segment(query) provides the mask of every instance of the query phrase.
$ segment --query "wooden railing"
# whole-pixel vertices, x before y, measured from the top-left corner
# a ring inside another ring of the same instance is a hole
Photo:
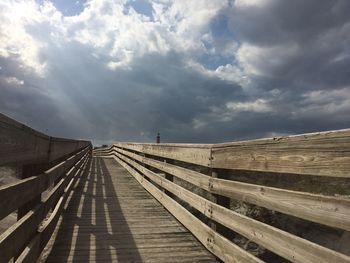
[[[0,165],[9,165],[37,164],[54,162],[61,158],[65,158],[69,155],[91,144],[91,141],[81,140],[76,140],[53,137],[47,135],[39,132],[4,115],[0,113]]]
[[[232,180],[224,177],[229,171],[237,174],[250,172],[262,177],[278,173],[279,178],[289,175],[314,178],[346,179],[350,178],[350,130],[344,130],[267,139],[220,144],[201,145],[193,144],[162,144],[116,143],[109,148],[94,150],[94,155],[113,158],[129,171],[144,188],[150,193],[168,210],[210,251],[225,262],[263,262],[231,241],[227,234],[228,228],[272,252],[292,262],[350,262],[350,257],[268,224],[254,219],[230,209],[230,199],[241,201],[285,214],[345,231],[350,231],[350,196],[317,194],[313,193]],[[199,195],[180,184],[181,180],[204,190],[208,195]],[[209,220],[207,224],[184,207],[183,202],[198,211]]]
[[[12,258],[16,262],[35,262],[46,245],[54,230],[63,208],[66,200],[76,181],[85,170],[91,155],[91,145],[89,141],[67,139],[51,137],[36,131],[5,116],[0,114],[0,165],[15,165],[22,168],[22,177],[15,183],[5,185],[0,187],[0,220],[12,213],[17,211],[18,221],[0,235],[0,262],[9,262]],[[45,196],[40,195],[46,190]]]

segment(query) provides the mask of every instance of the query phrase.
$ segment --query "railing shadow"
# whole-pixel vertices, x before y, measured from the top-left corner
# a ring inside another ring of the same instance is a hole
[[[111,175],[106,166],[103,159],[99,158],[93,158],[87,172],[82,177],[73,194],[68,207],[63,217],[62,222],[51,252],[47,259],[47,262],[55,261],[56,262],[76,261],[85,262],[93,261],[100,262],[116,262],[117,260],[123,262],[143,262],[140,255],[131,231],[123,214],[116,191],[114,187]]]

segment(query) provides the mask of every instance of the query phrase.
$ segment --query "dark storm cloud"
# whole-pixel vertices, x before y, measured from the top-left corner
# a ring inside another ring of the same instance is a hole
[[[226,102],[241,99],[245,96],[239,85],[228,83],[216,77],[209,77],[187,67],[181,54],[172,52],[165,55],[155,53],[146,55],[134,60],[130,65],[130,69],[114,71],[107,69],[103,63],[91,55],[94,50],[79,43],[71,43],[63,52],[49,44],[48,49],[42,49],[42,55],[46,57],[51,61],[47,75],[46,80],[32,79],[28,76],[22,76],[25,84],[21,87],[5,87],[2,92],[7,96],[3,97],[9,104],[2,104],[2,111],[11,114],[15,117],[19,116],[21,120],[29,119],[34,126],[44,131],[49,127],[54,130],[53,134],[62,136],[92,138],[96,141],[127,140],[135,140],[146,141],[152,139],[159,130],[170,141],[183,141],[193,137],[192,120],[199,115],[208,112],[212,106],[221,105]],[[55,103],[41,91],[47,90],[46,85],[55,93]],[[32,89],[27,83],[39,83],[40,87]],[[10,68],[3,60],[3,68]],[[14,75],[19,70],[15,70],[7,75]],[[79,118],[75,119],[77,111]],[[17,103],[22,106],[16,108]]]
[[[275,0],[263,1],[258,5],[248,5],[240,7],[233,7],[229,15],[231,24],[230,25],[231,29],[238,35],[241,40],[250,42],[261,45],[274,45],[277,43],[294,41],[292,42],[303,43],[313,40],[322,35],[326,32],[333,29],[340,30],[343,25],[349,22],[349,17],[348,12],[350,8],[350,2],[345,0],[325,1],[311,0],[307,1],[299,0],[291,1],[283,0],[281,1]]]
[[[14,55],[7,58],[0,57],[0,63],[1,67],[0,74],[0,86],[1,90],[0,103],[0,111],[18,120],[43,131],[48,130],[48,127],[53,127],[51,132],[58,128],[62,122],[57,114],[56,115],[59,106],[55,102],[45,91],[41,90],[38,84],[41,80],[31,71],[20,68],[17,56]],[[43,121],[46,125],[45,126],[41,125]]]
[[[253,62],[265,73],[271,76],[272,81],[263,87],[271,88],[275,87],[301,89],[314,89],[333,88],[344,85],[349,85],[350,79],[350,18],[349,14],[350,8],[350,2],[345,0],[333,1],[280,1],[274,0],[258,6],[245,6],[241,8],[234,8],[229,12],[230,22],[230,28],[238,37],[241,42],[250,44],[262,48],[271,49],[265,53],[269,56],[258,58]]]

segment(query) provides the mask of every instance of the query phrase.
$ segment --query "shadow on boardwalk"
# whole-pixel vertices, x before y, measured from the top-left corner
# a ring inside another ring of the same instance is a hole
[[[215,257],[209,252],[167,211],[121,166],[113,159],[107,159],[93,158],[88,170],[82,177],[74,193],[66,210],[51,252],[47,258],[47,262],[216,262]]]
[[[126,260],[136,262],[141,262],[141,258],[129,227],[123,215],[119,200],[109,173],[104,163],[101,159],[93,158],[91,162],[88,170],[82,177],[73,194],[68,208],[65,213],[56,239],[53,245],[53,249],[47,259],[47,262],[65,262],[69,261],[80,262],[115,262],[117,259],[121,261]]]

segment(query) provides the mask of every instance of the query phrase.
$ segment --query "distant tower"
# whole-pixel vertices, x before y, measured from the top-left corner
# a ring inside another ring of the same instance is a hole
[[[157,133],[156,142],[159,143],[160,143],[160,133],[159,132]]]

